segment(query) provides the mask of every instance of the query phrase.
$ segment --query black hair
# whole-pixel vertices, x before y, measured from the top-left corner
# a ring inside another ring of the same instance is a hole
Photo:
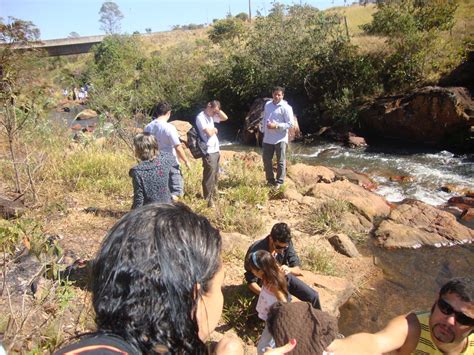
[[[152,353],[159,347],[166,347],[171,354],[206,354],[205,344],[200,340],[196,312],[199,294],[209,291],[210,282],[221,266],[220,256],[221,250],[221,236],[205,217],[196,214],[183,204],[149,204],[127,213],[108,233],[93,264],[92,277],[93,304],[96,314],[96,321],[99,331],[113,333],[121,337],[144,353]],[[201,287],[196,298],[196,286],[199,282]]]
[[[276,86],[274,87],[273,88],[272,93],[277,92],[282,92],[283,95],[285,92],[285,88],[280,86]]]
[[[212,100],[208,102],[207,105],[208,106],[212,108],[219,108],[219,109],[221,108],[221,104],[220,101],[216,100]]]
[[[467,302],[474,302],[474,283],[472,277],[461,277],[459,278],[454,278],[450,280],[445,284],[442,287],[439,292],[439,297],[449,293],[453,293],[458,295],[462,301]]]
[[[172,107],[168,102],[165,101],[157,103],[153,109],[152,113],[152,117],[156,118],[158,117],[167,114],[170,110],[171,112]]]
[[[270,235],[273,241],[275,242],[277,241],[281,243],[290,243],[291,239],[291,231],[288,225],[287,224],[282,222],[283,223],[278,223],[273,226]]]

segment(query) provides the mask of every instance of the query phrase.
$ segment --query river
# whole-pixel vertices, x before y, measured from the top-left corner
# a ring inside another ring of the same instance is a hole
[[[290,159],[313,165],[320,165],[337,168],[349,168],[367,174],[379,185],[374,192],[385,197],[389,202],[399,202],[406,198],[413,198],[434,206],[444,205],[450,197],[456,196],[456,192],[445,192],[440,189],[444,186],[451,185],[461,189],[466,189],[474,191],[474,154],[457,154],[447,151],[425,150],[410,148],[397,148],[385,146],[371,147],[364,149],[352,149],[336,143],[328,142],[322,142],[317,145],[304,145],[300,143],[291,143],[289,150]],[[223,143],[224,149],[239,150],[250,149],[227,141]],[[405,176],[409,177],[408,182],[391,181],[390,177]],[[250,148],[256,151],[261,152],[259,148]]]

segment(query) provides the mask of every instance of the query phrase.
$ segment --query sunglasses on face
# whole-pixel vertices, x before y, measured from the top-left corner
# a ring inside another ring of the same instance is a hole
[[[461,312],[455,311],[451,305],[447,302],[441,298],[439,298],[437,304],[438,307],[441,312],[446,315],[450,315],[454,314],[456,322],[462,325],[469,326],[474,326],[474,319],[469,317],[463,313]]]
[[[288,245],[284,246],[276,245],[275,243],[274,247],[276,251],[277,250],[283,251],[287,249],[288,247]]]

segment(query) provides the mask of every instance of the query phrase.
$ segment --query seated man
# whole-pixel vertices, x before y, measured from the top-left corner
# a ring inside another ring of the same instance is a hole
[[[343,339],[336,339],[325,350],[330,354],[380,354],[394,351],[398,354],[430,354],[434,355],[441,354],[474,354],[474,285],[472,277],[466,278],[455,278],[446,283],[441,289],[438,296],[429,312],[413,312],[393,318],[384,329],[374,334],[364,333],[355,334]]]
[[[265,250],[271,253],[281,266],[287,277],[288,287],[289,293],[302,301],[311,303],[314,308],[321,309],[318,293],[295,276],[301,276],[300,261],[296,253],[291,240],[291,232],[289,226],[285,223],[277,223],[272,228],[270,235],[263,239],[255,242],[248,249],[245,260],[250,253],[260,250]],[[258,296],[261,289],[261,281],[251,271],[249,265],[244,265],[246,271],[245,276],[249,289]]]

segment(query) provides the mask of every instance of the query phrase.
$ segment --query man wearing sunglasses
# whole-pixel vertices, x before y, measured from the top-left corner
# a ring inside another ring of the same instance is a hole
[[[246,261],[248,255],[259,250],[265,250],[271,253],[275,258],[286,275],[288,284],[288,292],[302,301],[311,303],[314,308],[321,309],[319,297],[317,292],[298,278],[297,276],[301,276],[300,260],[294,248],[291,238],[291,232],[289,226],[285,223],[277,223],[272,228],[270,234],[266,237],[253,243],[248,250],[245,259]],[[258,296],[261,290],[261,282],[256,275],[254,275],[248,267],[249,266],[244,264],[246,271],[245,276],[249,289]]]
[[[455,278],[446,283],[441,289],[438,296],[433,305],[430,312],[412,313],[394,318],[389,323],[384,329],[374,334],[364,333],[355,334],[343,339],[334,340],[326,350],[327,353],[336,355],[343,354],[380,354],[394,351],[398,354],[425,354],[429,355],[446,354],[474,354],[474,281],[472,277],[465,278]]]

